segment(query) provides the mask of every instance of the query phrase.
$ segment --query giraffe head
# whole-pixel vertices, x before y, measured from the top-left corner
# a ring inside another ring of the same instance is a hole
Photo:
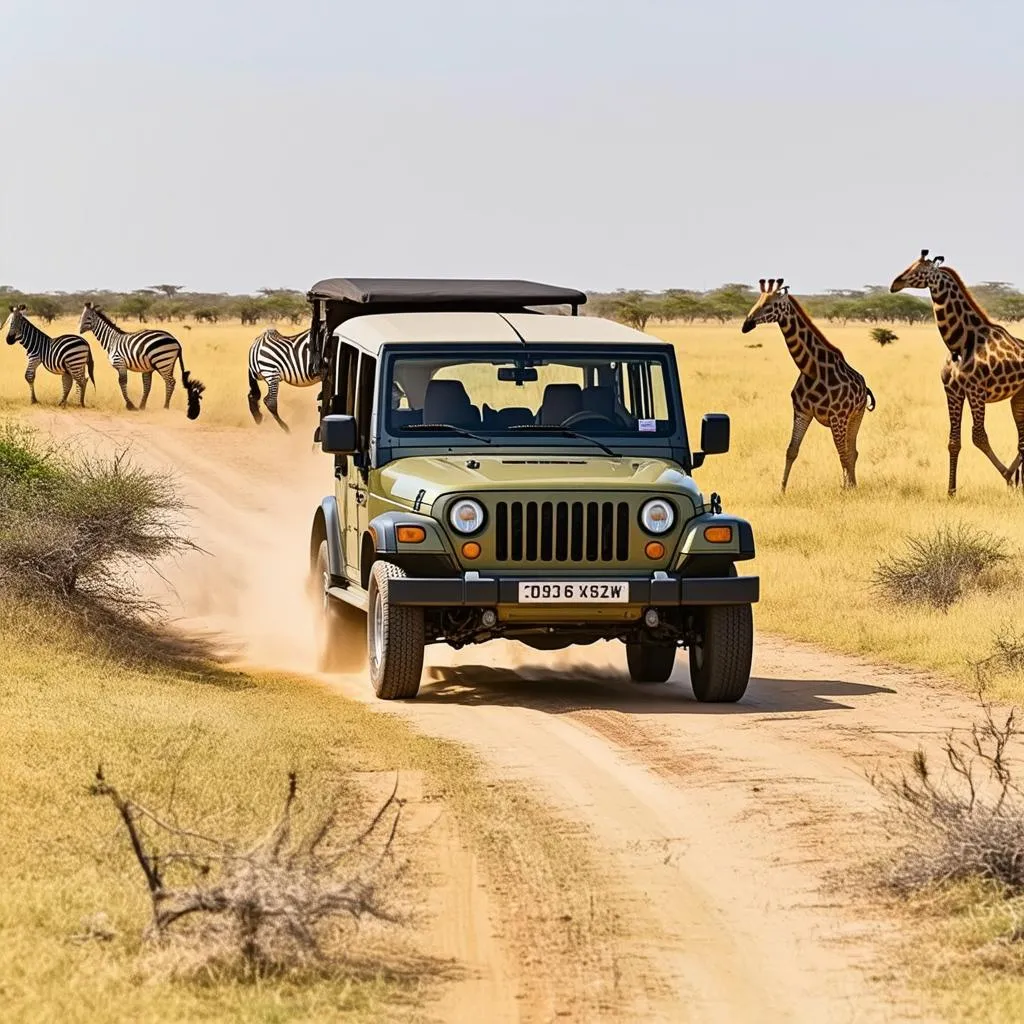
[[[929,260],[929,250],[922,248],[920,257],[895,278],[889,290],[894,293],[901,291],[907,288],[920,289],[928,289],[939,280],[939,269],[945,259],[939,255]]]
[[[8,330],[6,341],[8,345],[13,345],[21,341],[23,330],[23,315],[26,308],[25,303],[17,306],[11,306],[9,315],[4,325]]]
[[[96,326],[100,322],[99,311],[91,302],[85,302],[79,324],[78,333],[83,334],[89,331],[94,331]]]
[[[757,325],[778,322],[789,307],[789,287],[784,284],[784,278],[759,280],[760,296],[744,319],[741,329],[744,334],[753,330]]]

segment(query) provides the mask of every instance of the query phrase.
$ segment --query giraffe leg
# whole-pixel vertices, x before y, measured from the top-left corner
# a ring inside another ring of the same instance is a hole
[[[162,373],[165,386],[165,403],[164,408],[168,410],[176,385],[176,380],[175,382],[173,362],[166,373]]]
[[[267,380],[268,390],[264,403],[270,413],[277,423],[286,433],[290,433],[290,429],[286,423],[282,420],[278,413],[278,394],[280,382],[280,376],[273,375]]]
[[[855,479],[848,452],[848,421],[843,415],[835,415],[830,417],[829,424],[835,445],[840,458],[844,480],[843,487],[847,488],[856,486]]]
[[[791,439],[786,452],[786,462],[781,486],[781,490],[785,492],[792,467],[798,456],[802,441],[812,420],[811,414],[797,409],[794,405],[794,418]]]
[[[961,432],[964,401],[965,397],[963,393],[959,391],[947,389],[946,394],[950,425],[948,445],[949,457],[949,470],[948,493],[950,497],[956,495],[958,458],[961,448]]]
[[[1009,485],[1019,489],[1024,488],[1024,388],[1011,398],[1011,411],[1018,431],[1018,452],[1007,473]]]
[[[129,398],[127,389],[128,371],[124,363],[120,362],[113,364],[118,373],[119,385],[128,411],[135,411],[136,407]]]
[[[982,396],[972,395],[967,398],[971,411],[973,427],[972,432],[972,440],[976,447],[983,451],[1005,480],[1009,479],[1008,469],[997,457],[990,445],[985,427],[985,402]]]
[[[34,385],[36,375],[36,371],[40,361],[36,359],[30,359],[27,366],[25,374],[25,379],[29,385],[31,399],[30,404],[39,404]]]
[[[66,369],[62,375],[63,394],[58,406],[61,408],[66,408],[69,395],[74,381],[72,376]]]
[[[149,370],[142,373],[142,384],[143,382],[142,394],[139,406],[140,410],[145,410],[152,385],[153,371]]]
[[[851,486],[856,486],[856,466],[859,456],[857,445],[857,438],[864,417],[865,407],[861,406],[850,416],[847,426],[847,450],[850,469]]]

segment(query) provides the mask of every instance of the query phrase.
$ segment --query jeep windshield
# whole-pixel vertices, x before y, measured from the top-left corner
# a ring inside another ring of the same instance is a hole
[[[509,443],[525,443],[529,437],[544,436],[546,427],[554,437],[630,439],[631,443],[676,434],[676,404],[670,398],[667,382],[672,379],[666,356],[607,350],[563,353],[536,352],[516,348],[509,351],[437,355],[395,355],[390,363],[387,431],[394,436],[451,435],[457,431],[490,437],[499,435]]]

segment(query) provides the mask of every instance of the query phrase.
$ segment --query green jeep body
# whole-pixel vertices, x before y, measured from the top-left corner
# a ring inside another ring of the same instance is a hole
[[[322,661],[328,666],[366,625],[371,680],[381,697],[411,697],[417,692],[425,644],[442,641],[456,648],[504,636],[545,651],[602,639],[624,641],[631,675],[637,683],[667,680],[678,647],[688,647],[694,691],[701,700],[737,700],[748,683],[752,642],[751,604],[758,600],[758,578],[738,575],[735,564],[754,557],[753,533],[746,520],[722,513],[716,495],[706,499],[690,475],[706,456],[728,448],[728,420],[722,416],[704,417],[701,452],[690,449],[673,347],[607,320],[536,313],[535,307],[565,304],[575,313],[586,298],[579,292],[522,282],[331,281],[320,282],[311,292],[314,340],[322,365],[320,444],[335,461],[335,486],[314,515],[310,541],[311,581],[321,600]],[[615,399],[607,414],[581,411],[543,426],[544,409],[485,410],[477,429],[425,422],[431,393],[461,396],[466,387],[432,382],[495,364],[497,378],[522,390],[542,372],[580,375],[582,393]],[[653,534],[640,514],[653,498],[664,502],[653,512],[672,525]],[[457,530],[452,507],[469,500],[470,533]],[[514,412],[525,423],[494,428],[499,413]]]

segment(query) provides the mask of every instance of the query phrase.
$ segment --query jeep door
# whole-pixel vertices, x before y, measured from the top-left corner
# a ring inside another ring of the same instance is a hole
[[[357,427],[357,449],[345,481],[345,540],[344,545],[347,576],[357,583],[361,580],[360,569],[361,542],[368,526],[368,476],[370,464],[370,443],[376,376],[376,360],[362,352],[354,352],[358,357],[358,366],[354,374],[354,411]]]

